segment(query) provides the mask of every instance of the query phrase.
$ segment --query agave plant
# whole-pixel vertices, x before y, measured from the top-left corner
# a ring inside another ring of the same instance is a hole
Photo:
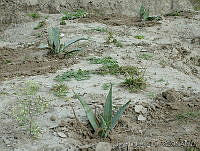
[[[67,47],[68,47],[72,44],[81,40],[88,40],[85,38],[79,38],[73,39],[69,41],[65,42],[67,43],[62,44],[60,40],[60,32],[59,28],[55,27],[52,27],[52,28],[48,30],[48,45],[42,45],[38,48],[48,48],[50,49],[50,53],[53,54],[57,54],[65,51]],[[75,49],[77,50],[73,50],[67,53],[69,53],[80,49]]]
[[[97,132],[99,136],[103,137],[107,137],[109,133],[115,126],[125,110],[128,106],[130,102],[129,100],[127,103],[120,107],[118,111],[113,115],[112,104],[112,83],[104,105],[103,113],[99,115],[95,115],[90,106],[85,103],[77,94],[75,94],[78,99],[82,105],[85,111],[87,117],[91,125],[95,132]]]

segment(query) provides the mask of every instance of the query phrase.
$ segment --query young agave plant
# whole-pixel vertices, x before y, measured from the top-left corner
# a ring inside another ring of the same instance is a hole
[[[61,44],[60,37],[60,32],[59,28],[55,27],[52,27],[52,28],[48,30],[48,45],[42,45],[38,48],[48,48],[50,49],[50,53],[52,54],[56,54],[66,51],[64,50],[72,44],[81,40],[88,40],[85,38],[78,38],[70,40],[63,44]],[[78,48],[77,50],[74,50],[67,53],[71,53],[71,52],[79,50]]]
[[[118,111],[113,115],[112,114],[113,110],[112,109],[112,83],[111,86],[105,102],[104,107],[103,113],[99,115],[99,118],[95,115],[90,107],[76,94],[76,96],[82,105],[85,111],[87,117],[91,125],[95,132],[96,132],[102,137],[107,137],[109,132],[113,129],[122,115],[125,110],[128,106],[130,102],[129,100],[127,103],[120,107]]]

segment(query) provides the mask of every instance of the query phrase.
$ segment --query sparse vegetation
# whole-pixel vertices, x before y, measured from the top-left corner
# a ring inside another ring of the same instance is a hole
[[[53,86],[51,90],[54,94],[56,96],[61,97],[66,96],[69,90],[68,86],[64,84],[60,83],[62,84],[57,84]]]
[[[107,44],[111,44],[112,43],[117,47],[118,47],[122,48],[123,46],[121,42],[119,41],[114,37],[112,32],[106,32],[108,33],[108,37],[106,41]]]
[[[103,90],[109,90],[110,86],[110,83],[104,83],[102,86]]]
[[[65,51],[67,48],[68,47],[74,43],[75,43],[81,40],[88,40],[85,38],[78,38],[65,42],[67,43],[61,44],[60,37],[60,32],[59,28],[56,27],[54,28],[49,29],[48,34],[48,45],[42,45],[38,48],[49,48],[50,50],[50,54],[58,54],[63,52],[66,53],[71,53],[75,51],[79,51],[81,49],[77,49],[70,51],[65,52],[67,51]]]
[[[22,91],[21,94],[25,95],[25,98],[21,99],[19,99],[16,105],[13,109],[13,117],[16,119],[20,126],[24,127],[29,133],[31,137],[37,138],[40,133],[40,129],[37,123],[34,119],[37,115],[42,113],[47,109],[49,105],[49,101],[48,101],[44,98],[39,96],[35,96],[39,89],[39,85],[36,83],[32,81],[28,81],[26,84],[25,88],[22,88],[21,91]]]
[[[181,15],[181,11],[175,11],[165,14],[165,16],[180,16]]]
[[[44,27],[46,23],[45,21],[40,21],[36,27],[34,27],[34,30],[37,30]]]
[[[66,25],[66,24],[65,20],[61,20],[60,23],[60,25]]]
[[[34,19],[40,18],[40,14],[35,12],[33,13],[29,13],[28,16],[32,17]]]
[[[138,76],[132,75],[130,74],[129,76],[125,78],[124,83],[123,81],[122,86],[123,86],[128,88],[130,92],[137,92],[141,90],[144,90],[146,87],[147,86],[146,79],[145,79],[143,74],[137,75]]]
[[[177,119],[182,120],[187,120],[188,119],[200,117],[200,111],[194,111],[190,112],[186,112],[181,114],[179,114],[175,117],[177,117]]]
[[[65,81],[69,81],[73,78],[77,80],[78,81],[84,80],[88,80],[90,77],[90,71],[86,70],[79,69],[78,71],[73,71],[73,70],[65,72],[61,75],[56,76],[55,79],[56,81],[61,82]]]
[[[140,72],[138,68],[133,66],[119,66],[118,62],[112,58],[110,57],[105,57],[103,58],[91,58],[89,59],[90,63],[97,64],[102,64],[103,66],[93,72],[93,73],[103,75],[109,74],[114,75],[119,75],[136,74],[136,75],[140,74]]]
[[[109,92],[107,96],[106,101],[104,105],[103,113],[97,115],[93,113],[92,109],[76,94],[76,96],[82,105],[84,109],[88,119],[93,129],[99,136],[104,138],[108,136],[110,131],[114,128],[121,117],[123,113],[130,103],[130,101],[127,102],[127,103],[120,107],[118,111],[116,112],[114,111],[115,114],[113,115],[112,116],[113,112],[112,107],[113,109],[112,100],[112,84],[109,91]]]
[[[151,60],[153,58],[153,54],[149,53],[141,53],[143,54],[139,54],[138,57],[139,58],[145,60]]]
[[[139,39],[144,39],[144,36],[142,35],[137,35],[135,36],[134,37],[134,38]]]
[[[62,20],[71,20],[85,17],[87,16],[87,12],[83,10],[78,10],[74,12],[63,12],[64,16],[63,15]]]

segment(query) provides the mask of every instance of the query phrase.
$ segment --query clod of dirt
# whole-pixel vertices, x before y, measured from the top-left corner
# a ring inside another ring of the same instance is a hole
[[[169,90],[162,92],[161,96],[162,96],[165,102],[175,102],[181,100],[184,96],[179,92],[174,89],[169,89]]]
[[[147,109],[145,108],[141,105],[135,105],[135,111],[136,113],[140,113],[140,112],[144,114],[147,112]]]
[[[110,143],[104,142],[99,142],[96,147],[96,150],[94,151],[111,151],[112,147]]]

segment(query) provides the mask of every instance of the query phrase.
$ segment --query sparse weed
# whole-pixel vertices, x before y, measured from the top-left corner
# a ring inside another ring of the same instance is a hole
[[[109,92],[107,96],[106,101],[104,105],[103,113],[96,115],[88,105],[76,94],[75,95],[78,99],[82,105],[84,109],[88,119],[92,127],[96,134],[100,135],[99,136],[104,138],[108,136],[111,130],[114,128],[121,117],[123,113],[126,109],[130,103],[130,101],[127,102],[127,103],[120,107],[118,111],[113,113],[115,113],[116,114],[112,115],[113,114],[112,95],[112,84],[109,91]]]
[[[180,16],[181,15],[181,11],[174,11],[169,13],[168,13],[163,16]]]
[[[46,24],[46,22],[44,21],[40,21],[36,27],[34,27],[34,30],[37,30],[44,27]]]
[[[35,12],[33,13],[29,13],[28,16],[32,17],[34,19],[40,18],[40,14],[39,14]]]
[[[66,25],[66,24],[65,20],[61,20],[60,23],[60,25]]]
[[[85,17],[87,16],[87,12],[83,10],[78,10],[75,12],[63,12],[64,16],[63,15],[62,20],[71,20]]]
[[[128,78],[127,76],[122,84],[122,86],[127,87],[130,91],[131,92],[137,92],[141,90],[144,90],[145,89],[147,85],[146,80],[142,74],[137,76],[131,75],[130,74]]]
[[[103,90],[109,90],[110,86],[110,83],[104,83],[102,86]]]
[[[186,151],[200,151],[200,148],[192,147],[188,147],[187,146]]]
[[[137,67],[129,66],[119,66],[117,61],[110,57],[106,57],[102,58],[91,58],[89,59],[90,63],[97,64],[102,64],[103,66],[93,72],[93,73],[103,75],[109,74],[114,75],[121,75],[132,74],[136,74],[136,75],[140,74],[140,72],[138,68]]]
[[[114,65],[118,63],[118,62],[111,57],[98,58],[94,57],[94,58],[87,59],[89,60],[91,64],[96,64],[109,65]]]
[[[112,43],[117,47],[118,47],[122,48],[123,46],[121,42],[119,41],[114,37],[112,32],[108,32],[108,37],[106,41],[107,44],[111,44]]]
[[[44,98],[39,96],[35,96],[39,90],[39,85],[36,83],[32,81],[28,81],[25,85],[25,88],[20,89],[22,95],[26,95],[25,96],[24,98],[18,100],[17,104],[14,106],[13,111],[12,113],[14,118],[17,120],[18,124],[28,130],[31,137],[37,138],[40,132],[40,128],[39,127],[35,121],[34,118],[38,115],[42,113],[47,109],[49,105],[49,101],[48,101]]]
[[[149,53],[141,53],[143,54],[139,54],[138,57],[139,58],[145,60],[151,60],[153,58],[153,54]]]
[[[35,97],[30,97],[23,100],[19,100],[13,111],[13,115],[18,122],[20,126],[25,127],[29,132],[30,136],[34,137],[34,138],[38,137],[39,133],[40,133],[40,129],[38,125],[36,123],[34,119],[34,117],[35,117],[40,114],[44,112],[48,107],[48,102],[46,99],[39,96]]]
[[[160,64],[162,68],[164,68],[168,65],[167,61],[163,60],[162,60],[158,63]]]
[[[52,92],[53,90],[54,95],[59,96],[57,97],[61,97],[66,96],[69,90],[70,89],[66,86],[68,85],[62,84],[57,84],[53,86],[51,90]]]
[[[179,114],[175,117],[177,117],[177,119],[182,120],[187,120],[187,119],[200,117],[200,111],[194,111],[190,112],[186,112],[181,114]]]
[[[56,27],[54,28],[50,28],[52,29],[48,30],[48,45],[44,45],[42,44],[38,47],[41,48],[46,48],[50,49],[50,54],[58,54],[63,52],[65,53],[71,53],[75,51],[79,51],[81,49],[77,49],[70,51],[68,51],[66,52],[65,49],[74,43],[75,43],[81,40],[88,40],[85,38],[78,38],[65,42],[67,43],[61,44],[60,37],[61,39],[60,35],[60,31],[58,27],[57,29]]]
[[[135,36],[134,37],[134,38],[139,39],[144,39],[144,36],[142,35],[137,35]]]
[[[147,95],[150,99],[154,99],[156,96],[157,95],[153,92],[149,92]]]
[[[73,78],[74,78],[78,81],[84,80],[88,80],[90,77],[90,71],[86,70],[79,69],[78,71],[73,71],[73,70],[65,72],[61,75],[56,76],[55,79],[56,81],[61,82],[65,81],[69,81]]]

